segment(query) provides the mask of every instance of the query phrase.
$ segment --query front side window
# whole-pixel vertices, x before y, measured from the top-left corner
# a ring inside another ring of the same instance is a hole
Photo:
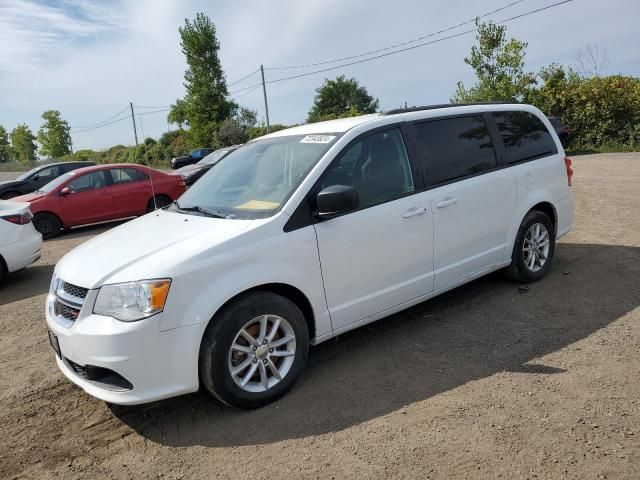
[[[507,160],[510,163],[529,160],[557,153],[557,147],[551,135],[542,121],[536,116],[528,112],[520,111],[506,111],[504,112],[495,112],[492,114],[500,133],[506,150]]]
[[[76,178],[70,182],[67,186],[72,191],[76,193],[92,190],[103,188],[106,186],[105,173],[101,170],[91,173],[85,174]]]
[[[420,155],[426,163],[427,177],[430,184],[437,184],[463,177],[477,174],[497,166],[497,162],[490,136],[482,115],[441,119],[415,124],[416,140]]]
[[[38,180],[47,182],[53,180],[59,176],[59,166],[54,166],[50,167],[44,168],[38,173]]]
[[[328,169],[321,181],[321,189],[333,185],[343,185],[352,186],[358,191],[360,208],[365,208],[401,197],[414,191],[414,184],[410,164],[400,130],[396,128],[369,136],[357,142],[348,148]]]
[[[289,197],[312,168],[335,142],[338,136],[334,134],[325,135],[297,135],[283,136],[252,141],[224,157],[216,166],[210,170],[179,199],[179,205],[171,208],[176,211],[199,211],[201,215],[208,213],[214,216],[249,219],[269,217],[274,214]]]

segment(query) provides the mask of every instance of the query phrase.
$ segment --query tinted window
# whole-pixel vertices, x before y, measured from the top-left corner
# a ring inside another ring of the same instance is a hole
[[[434,184],[448,181],[453,179],[475,174],[495,167],[497,164],[492,142],[482,115],[472,116],[443,119],[421,123],[415,125],[418,149],[422,157],[426,162],[428,182]]]
[[[321,183],[321,188],[333,185],[351,185],[358,191],[360,202],[360,209],[398,198],[414,191],[414,185],[410,165],[401,134],[398,128],[372,135],[354,144],[330,166]]]
[[[516,111],[514,112],[497,112],[493,113],[493,117],[496,123],[505,146],[507,157],[507,161],[511,163],[521,161],[528,160],[548,155],[557,153],[557,149],[554,141],[551,135],[541,120],[537,117],[529,112]]]
[[[106,186],[105,176],[104,171],[101,170],[80,176],[71,181],[67,186],[74,192],[81,192],[96,189],[102,188]]]
[[[59,172],[59,166],[48,167],[44,168],[37,173],[39,181],[44,181],[48,182],[58,177],[60,173]]]
[[[114,184],[119,184],[137,181],[141,180],[139,172],[135,169],[131,168],[117,168],[109,170]]]

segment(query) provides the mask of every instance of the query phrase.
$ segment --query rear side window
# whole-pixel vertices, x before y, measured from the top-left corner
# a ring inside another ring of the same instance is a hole
[[[519,111],[495,112],[492,114],[495,121],[504,144],[506,152],[506,162],[512,163],[529,160],[557,153],[557,147],[551,135],[542,121],[536,116],[528,112]]]
[[[496,167],[497,163],[495,153],[487,127],[482,115],[455,117],[415,124],[416,136],[416,142],[421,156],[426,162],[428,180],[431,185],[446,182],[454,179],[477,174]]]
[[[144,177],[138,170],[131,168],[117,168],[109,170],[112,178],[113,184],[119,184],[132,182],[144,179]]]

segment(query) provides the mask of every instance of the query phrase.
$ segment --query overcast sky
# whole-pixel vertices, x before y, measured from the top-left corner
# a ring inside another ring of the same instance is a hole
[[[447,28],[506,5],[515,0],[409,0],[405,1],[373,0],[346,1],[342,0],[269,1],[143,0],[130,1],[66,0],[58,1],[0,0],[0,124],[11,130],[19,123],[27,123],[35,133],[41,124],[41,113],[48,109],[59,109],[74,131],[111,118],[131,102],[138,106],[165,107],[183,95],[184,58],[180,50],[178,27],[200,10],[211,17],[217,28],[222,63],[229,84],[258,68],[261,63],[268,67],[300,65],[349,56],[403,42]],[[334,78],[341,73],[355,78],[379,99],[381,108],[448,102],[459,79],[470,85],[474,80],[473,72],[463,61],[475,39],[473,33],[372,61],[298,79],[267,85],[271,123],[304,122],[316,89],[325,77]],[[534,71],[552,62],[571,65],[578,50],[589,44],[597,44],[610,60],[606,72],[640,76],[640,2],[636,0],[575,0],[567,4],[508,23],[508,35],[528,42],[526,68]],[[95,130],[73,134],[74,147],[100,149],[116,144],[133,144],[131,119]],[[157,137],[167,130],[166,111],[137,117],[138,127],[147,136]],[[524,0],[488,18],[498,21],[553,3],[559,0]],[[265,117],[261,88],[239,98],[238,103],[258,111],[259,118]],[[319,68],[303,70],[266,70],[267,81]],[[255,75],[229,88],[231,92],[257,84],[259,76]],[[468,29],[469,25],[447,32],[447,36]],[[156,111],[138,107],[135,114]]]

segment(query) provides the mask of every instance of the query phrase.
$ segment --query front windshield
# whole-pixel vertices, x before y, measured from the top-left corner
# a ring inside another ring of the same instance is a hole
[[[198,208],[228,218],[241,218],[246,219],[265,218],[274,214],[293,192],[302,180],[336,140],[337,135],[293,135],[257,140],[246,144],[223,158],[216,167],[210,170],[179,199],[179,205],[176,209],[191,210]]]
[[[62,175],[53,180],[42,187],[37,191],[43,193],[48,193],[54,190],[62,184],[71,178],[76,173],[72,171]]]
[[[230,151],[226,149],[224,150],[217,150],[206,156],[197,163],[200,165],[212,165],[216,163],[226,155]]]
[[[17,178],[15,179],[20,181],[28,179],[29,177],[40,169],[40,167],[37,167],[17,177]]]

